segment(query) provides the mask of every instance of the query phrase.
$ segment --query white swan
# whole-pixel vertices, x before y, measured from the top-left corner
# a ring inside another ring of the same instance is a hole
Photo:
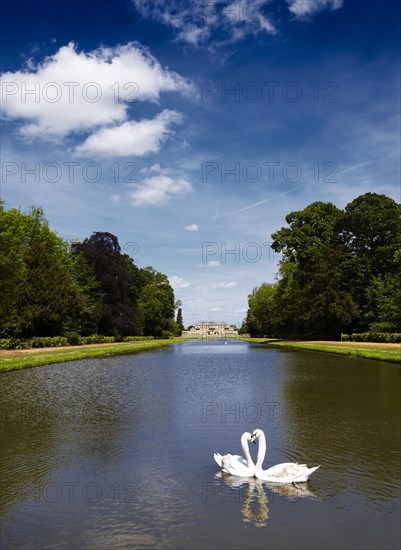
[[[245,458],[239,455],[235,455],[227,454],[222,456],[218,453],[214,453],[214,458],[218,465],[221,467],[222,471],[231,475],[243,477],[253,477],[255,473],[255,465],[251,457],[248,444],[248,441],[251,441],[252,434],[248,432],[244,432],[241,437],[241,445]]]
[[[320,466],[309,468],[305,464],[291,463],[282,463],[274,466],[266,470],[263,470],[262,465],[265,457],[266,449],[266,440],[264,432],[260,429],[256,429],[252,434],[251,441],[254,442],[257,438],[259,441],[259,446],[257,458],[257,462],[255,468],[255,476],[260,479],[275,483],[280,483],[282,484],[298,482],[306,482],[311,474],[319,468]]]

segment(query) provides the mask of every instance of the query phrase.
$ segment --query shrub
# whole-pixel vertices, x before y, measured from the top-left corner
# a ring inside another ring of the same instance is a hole
[[[125,336],[123,340],[125,342],[131,342],[148,340],[152,340],[155,338],[152,336]]]
[[[351,340],[355,342],[366,342],[389,343],[401,343],[401,333],[379,332],[367,332],[363,333],[353,333],[351,336]]]
[[[76,346],[81,344],[81,338],[79,334],[75,332],[69,332],[65,334],[65,337],[70,345]]]

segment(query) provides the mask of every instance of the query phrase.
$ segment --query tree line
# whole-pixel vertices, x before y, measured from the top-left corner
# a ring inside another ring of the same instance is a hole
[[[272,234],[272,248],[278,253],[283,253],[275,283],[264,283],[249,295],[247,316],[242,327],[242,332],[248,332],[252,336],[327,338],[338,338],[341,333],[364,332],[401,332],[401,205],[383,194],[367,193],[356,198],[343,209],[338,209],[333,203],[314,202],[302,210],[289,213],[285,218],[289,227],[284,227]]]
[[[174,321],[175,306],[174,292],[166,275],[157,271],[151,267],[139,268],[127,254],[122,253],[117,237],[108,232],[96,232],[81,242],[67,242],[51,230],[41,208],[34,207],[26,214],[17,209],[6,210],[0,201],[0,338],[29,338],[33,336],[56,336],[74,333],[81,335],[100,334],[118,337],[139,335],[161,337],[180,334],[182,327],[182,310],[178,322]]]

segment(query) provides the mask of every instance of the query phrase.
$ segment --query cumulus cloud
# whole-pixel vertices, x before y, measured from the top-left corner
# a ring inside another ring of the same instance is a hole
[[[183,278],[174,275],[170,277],[169,276],[169,281],[172,287],[175,288],[188,288],[191,284],[191,283],[184,280]]]
[[[170,133],[172,133],[171,126],[172,124],[181,122],[182,118],[180,114],[175,111],[165,110],[154,118],[138,121],[131,121],[123,123],[122,125],[102,128],[93,133],[80,145],[75,149],[75,153],[80,156],[90,156],[94,155],[107,156],[142,156],[159,151],[162,144]]]
[[[191,82],[174,72],[163,68],[147,49],[134,42],[112,48],[103,47],[90,52],[78,51],[75,44],[71,42],[35,66],[32,62],[23,70],[3,73],[1,77],[2,105],[3,116],[10,119],[22,121],[19,132],[22,137],[59,140],[70,133],[94,130],[102,126],[126,122],[129,105],[134,101],[149,101],[157,103],[162,92],[179,92],[183,94],[191,93],[193,88]]]
[[[186,225],[185,230],[186,230],[190,232],[196,232],[200,229],[199,228],[197,224]]]
[[[145,178],[139,184],[135,184],[135,189],[129,193],[129,200],[132,206],[138,207],[152,205],[163,206],[169,203],[173,195],[180,194],[185,194],[192,191],[192,184],[183,178],[177,178],[166,174],[166,170],[162,170],[157,164],[152,167],[156,173]]]

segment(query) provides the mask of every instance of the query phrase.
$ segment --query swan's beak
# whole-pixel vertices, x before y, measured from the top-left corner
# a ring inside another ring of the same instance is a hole
[[[252,441],[255,445],[256,443],[256,437],[257,436],[253,435],[251,437],[251,443]]]

